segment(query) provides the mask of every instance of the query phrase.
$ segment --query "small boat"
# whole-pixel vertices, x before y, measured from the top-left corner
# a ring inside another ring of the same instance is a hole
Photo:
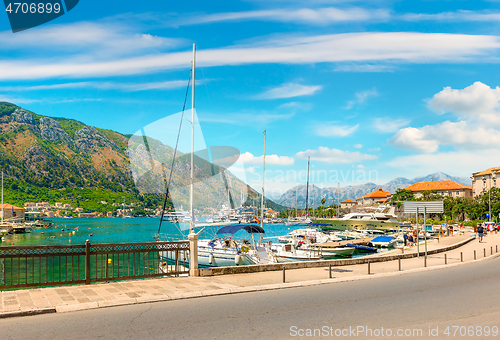
[[[313,249],[306,249],[308,250],[298,249],[294,244],[291,243],[283,245],[276,245],[271,248],[272,251],[271,256],[273,262],[278,263],[283,263],[304,261],[319,260],[324,259],[320,255],[319,250]]]
[[[375,247],[382,247],[386,248],[390,247],[394,245],[396,241],[396,238],[391,236],[381,236],[374,238],[369,244],[370,246]]]

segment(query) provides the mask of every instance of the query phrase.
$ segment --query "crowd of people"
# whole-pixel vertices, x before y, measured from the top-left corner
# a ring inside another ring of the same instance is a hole
[[[500,230],[500,224],[493,222],[483,222],[485,223],[480,223],[476,226],[474,226],[474,231],[479,239],[479,243],[483,241],[483,237],[485,236],[487,232],[491,232],[498,233]],[[418,241],[417,232],[416,228],[411,230],[403,234],[404,241],[404,245],[410,247],[414,246]],[[448,235],[453,236],[454,231],[454,227],[450,224],[448,227]],[[463,230],[463,223],[461,223],[458,229]],[[444,231],[440,228],[440,233],[444,235]]]

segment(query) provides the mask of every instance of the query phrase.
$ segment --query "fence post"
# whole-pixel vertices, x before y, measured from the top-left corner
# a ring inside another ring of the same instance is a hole
[[[447,254],[444,254],[445,265],[447,265]]]
[[[329,265],[329,277],[331,280],[332,276],[332,273],[331,262]]]
[[[486,250],[487,249],[483,248],[484,257],[486,257]]]
[[[108,272],[109,256],[110,255],[106,254],[105,263],[105,275],[106,281],[104,282],[108,282],[108,280],[107,280],[109,275]]]
[[[403,270],[402,269],[402,267],[401,258],[398,259],[399,265],[399,271]]]
[[[476,260],[476,250],[474,250],[474,260]]]
[[[178,271],[179,265],[179,251],[177,248],[175,251],[175,269],[174,267],[175,273],[175,277],[178,277],[179,275]],[[168,271],[168,262],[167,264],[167,273]]]
[[[90,249],[91,245],[89,240],[86,240],[85,245],[85,284],[88,285],[90,284]]]
[[[463,252],[460,253],[461,258],[461,262],[463,262]]]
[[[283,266],[283,283],[287,282],[286,281],[285,272],[285,266]]]
[[[427,267],[427,256],[425,256],[424,259],[424,267]]]
[[[371,264],[368,260],[368,275],[372,274],[371,273]]]

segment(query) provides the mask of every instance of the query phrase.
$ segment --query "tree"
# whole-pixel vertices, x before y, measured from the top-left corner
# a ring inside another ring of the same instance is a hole
[[[415,197],[412,191],[411,190],[403,189],[397,189],[394,195],[392,195],[391,200],[394,204],[394,202],[411,201],[415,201]]]

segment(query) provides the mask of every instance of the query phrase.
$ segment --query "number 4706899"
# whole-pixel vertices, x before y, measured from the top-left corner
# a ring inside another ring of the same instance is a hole
[[[58,3],[45,3],[39,2],[41,3],[9,3],[7,7],[6,6],[6,11],[10,13],[14,12],[15,13],[21,13],[25,14],[29,13],[33,14],[38,13],[42,14],[43,13],[59,13],[61,10],[61,5]]]
[[[498,336],[499,330],[497,326],[489,327],[491,326],[476,326],[478,327],[470,326],[469,327],[463,326],[447,326],[443,334],[449,336],[468,336],[472,337],[472,336],[476,337],[481,336]]]

